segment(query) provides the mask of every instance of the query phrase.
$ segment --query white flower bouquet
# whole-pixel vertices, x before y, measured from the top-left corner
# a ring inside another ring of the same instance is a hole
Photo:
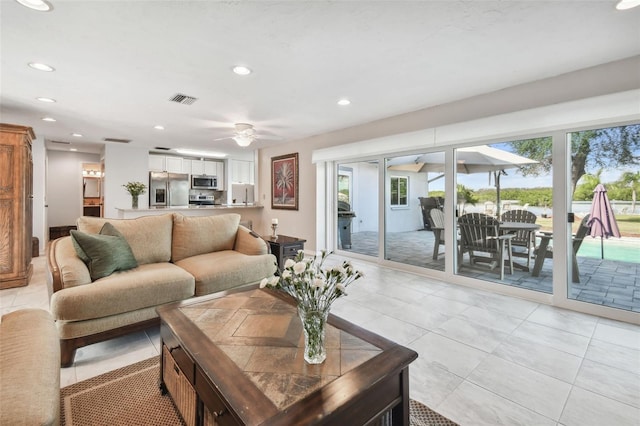
[[[300,249],[294,259],[287,259],[284,265],[284,270],[279,271],[281,275],[263,279],[260,285],[261,289],[267,286],[280,289],[290,295],[296,300],[297,304],[307,310],[314,310],[323,311],[328,310],[333,302],[338,298],[347,294],[346,290],[349,285],[364,276],[362,272],[355,270],[350,262],[344,261],[339,265],[329,268],[324,268],[323,263],[330,254],[323,250],[320,256],[316,255],[311,258],[304,258],[304,252]]]
[[[280,275],[263,279],[260,284],[261,289],[268,286],[283,290],[297,301],[298,313],[301,320],[305,339],[304,357],[305,361],[311,364],[318,364],[323,362],[327,356],[324,344],[325,334],[325,328],[331,304],[340,297],[346,295],[346,289],[352,283],[363,276],[362,272],[355,270],[349,261],[344,261],[339,265],[329,268],[322,267],[328,255],[326,251],[321,252],[320,258],[316,255],[311,258],[304,258],[304,251],[299,251],[294,259],[287,259],[284,265],[284,270],[279,271]]]

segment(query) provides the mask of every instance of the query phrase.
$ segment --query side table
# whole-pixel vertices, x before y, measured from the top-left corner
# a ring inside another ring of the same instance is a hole
[[[278,266],[280,270],[284,269],[284,264],[287,259],[294,258],[299,250],[303,250],[306,240],[295,237],[279,235],[275,238],[268,236],[264,236],[262,237],[270,246],[272,254],[276,257]]]

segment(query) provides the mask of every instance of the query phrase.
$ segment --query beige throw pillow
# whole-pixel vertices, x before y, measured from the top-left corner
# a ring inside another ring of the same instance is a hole
[[[207,253],[225,250],[233,250],[240,220],[240,215],[235,213],[220,215],[200,217],[187,217],[181,214],[174,213],[173,235],[172,242],[172,261],[176,262],[189,257]]]
[[[110,219],[82,216],[77,221],[78,230],[84,232],[94,234],[98,234],[106,222],[110,223],[122,234],[129,244],[138,264],[143,264],[167,262],[171,259],[171,244],[173,220],[173,215],[169,213],[158,216],[146,216],[134,219]]]

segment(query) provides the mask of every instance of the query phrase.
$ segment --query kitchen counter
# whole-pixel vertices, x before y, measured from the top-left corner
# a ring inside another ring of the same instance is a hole
[[[241,214],[242,220],[252,220],[254,223],[259,220],[260,210],[265,207],[261,205],[229,204],[224,204],[220,205],[198,205],[182,206],[160,207],[152,207],[135,209],[129,208],[115,208],[118,212],[118,218],[123,219],[137,218],[143,216],[160,215],[172,212],[177,212],[187,216],[205,216],[235,212]]]

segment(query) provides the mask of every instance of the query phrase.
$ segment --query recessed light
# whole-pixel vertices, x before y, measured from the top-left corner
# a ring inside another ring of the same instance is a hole
[[[156,125],[155,127],[154,125],[154,129],[159,130],[165,130],[165,127],[161,125]]]
[[[248,75],[252,73],[252,70],[247,67],[239,65],[233,67],[233,72],[239,75]]]
[[[350,105],[351,101],[349,99],[343,98],[338,101],[337,104],[341,106],[345,106]]]
[[[42,119],[43,121],[52,122],[56,122],[57,120],[51,117],[43,117]]]
[[[78,150],[75,148],[70,148],[70,151],[75,152]]]
[[[15,0],[19,3],[24,6],[34,10],[41,11],[49,11],[53,8],[51,6],[48,2],[41,0]]]
[[[618,10],[625,10],[640,6],[640,0],[621,0],[617,3],[616,8]]]
[[[56,69],[49,65],[41,63],[32,62],[27,65],[32,68],[38,70],[48,72],[52,72]]]
[[[47,103],[55,103],[56,101],[55,99],[44,97],[37,97],[39,98],[35,98],[39,101]]]
[[[79,133],[72,133],[71,135],[74,137],[83,137],[83,135]]]

